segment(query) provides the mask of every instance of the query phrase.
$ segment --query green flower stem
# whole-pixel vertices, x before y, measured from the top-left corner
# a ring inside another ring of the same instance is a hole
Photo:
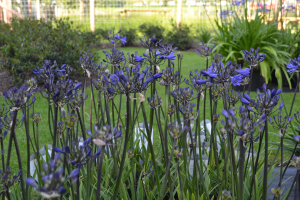
[[[299,78],[300,74],[298,71],[298,74],[296,86],[294,94],[291,105],[290,110],[288,116],[291,116],[291,113],[293,109],[293,104],[294,106],[295,99],[299,85],[300,77]],[[276,153],[273,160],[271,164],[272,164],[271,167],[274,163],[276,158],[279,151],[280,145],[277,149]],[[283,132],[283,136],[284,138],[287,129]],[[284,176],[285,172],[285,170],[283,174],[282,176]]]
[[[158,116],[157,111],[155,108],[154,110],[157,121],[157,123],[159,131],[161,143],[162,150],[163,152],[163,156],[166,158],[167,157],[164,146],[164,141],[163,132],[162,130],[160,118]]]
[[[251,67],[250,70],[251,70],[250,75],[250,80],[248,86],[248,93],[250,93],[251,89],[252,80],[253,74],[253,67]]]
[[[50,101],[47,103],[49,103],[48,110],[48,124],[51,136],[52,136],[52,140],[53,138],[52,126],[50,114],[52,113],[52,107],[50,103]]]
[[[54,102],[54,119],[53,123],[54,123],[53,127],[54,125],[53,130],[53,143],[52,148],[56,147],[57,143],[56,145],[57,135],[57,125],[58,111],[58,107]],[[53,151],[52,149],[51,159],[54,159],[55,153],[54,149]]]
[[[259,141],[259,145],[256,158],[254,168],[253,167],[254,172],[252,178],[252,180],[250,186],[250,193],[249,200],[251,200],[252,192],[252,190],[255,179],[256,169],[257,171],[259,157],[262,143],[262,140],[264,136],[265,128],[264,131],[260,134]]]
[[[106,112],[107,122],[111,129],[112,131],[113,129],[113,127],[111,125],[110,115],[109,108],[109,99],[105,99],[105,104]],[[114,163],[113,168],[116,175],[117,173],[117,162],[118,164],[117,160],[115,156],[115,152],[113,146],[110,147],[112,154],[112,158],[113,156]],[[126,152],[126,149],[123,150]]]
[[[11,127],[10,139],[9,142],[7,158],[6,166],[9,166],[10,162],[11,152],[12,143],[12,139],[14,140],[17,157],[19,168],[19,170],[23,170],[22,163],[19,147],[16,136],[15,132],[15,128],[17,119],[18,110],[17,110],[15,111],[14,112],[13,119]],[[25,191],[25,188],[23,176],[23,171],[22,172],[20,176],[21,185],[22,199],[26,200],[27,198]]]
[[[27,155],[27,163],[30,163],[30,138],[28,124],[29,120],[27,121],[26,119],[24,123],[25,127],[26,137]],[[27,164],[27,177],[30,177],[30,164]],[[23,108],[22,110],[26,117],[27,112],[26,114],[26,108]],[[29,187],[30,186],[26,185],[26,194],[28,194],[28,191]],[[39,149],[36,150],[39,151]]]
[[[173,142],[172,151],[171,149],[170,157],[168,161],[167,169],[166,170],[166,174],[164,180],[163,187],[161,189],[160,196],[160,200],[163,200],[164,198],[164,193],[166,186],[168,178],[170,174],[170,167],[172,160],[175,147],[177,143],[177,139],[174,139]],[[171,183],[172,182],[168,183],[171,184]]]
[[[147,117],[144,105],[144,102],[139,103],[141,104],[144,120],[145,125],[148,139],[148,144],[150,149],[151,155],[152,160],[154,169],[155,171],[156,178],[156,182],[158,189],[160,188],[160,184],[159,179],[155,157],[155,155],[152,142],[151,139],[151,133],[149,129],[148,124]]]
[[[137,200],[137,195],[135,185],[135,181],[134,166],[134,161],[133,163],[132,159],[130,159],[131,164],[132,178],[132,182],[134,190],[133,196],[133,200]]]
[[[100,192],[101,190],[102,173],[102,168],[104,156],[105,146],[103,146],[102,145],[101,150],[99,161],[98,167],[97,182],[96,200],[100,200],[101,194]]]
[[[281,151],[281,157],[280,172],[280,179],[279,186],[281,189],[281,185],[283,177],[282,175],[283,171],[283,137],[281,137],[281,143],[280,141]],[[278,199],[280,199],[280,195],[281,197],[280,193]],[[297,188],[296,189],[297,191]]]
[[[287,194],[286,199],[289,199],[289,197],[294,187],[294,184],[299,181],[297,181],[299,175],[299,171],[298,170],[295,176],[294,180],[291,187],[290,188],[288,195]],[[297,188],[295,188],[295,193],[297,190]],[[296,194],[295,197],[296,199]]]
[[[268,122],[266,119],[265,124],[265,155],[264,166],[263,183],[263,194],[262,199],[265,200],[267,199],[268,180],[267,171],[268,173],[268,152],[269,154],[268,149]]]
[[[233,135],[228,133],[227,135],[229,151],[231,155],[231,170],[234,178],[235,188],[236,186],[236,191],[239,191],[239,188],[237,174],[237,169],[235,159],[235,154],[233,146]],[[224,93],[222,95],[223,102],[223,106],[225,110],[228,110],[227,105],[227,95],[225,90]],[[228,130],[228,125],[226,120],[226,130]],[[224,87],[225,89],[225,85],[223,85]]]
[[[112,200],[115,200],[117,197],[118,190],[121,182],[123,169],[124,167],[125,160],[126,154],[126,149],[129,138],[129,134],[133,133],[132,132],[132,129],[130,132],[130,121],[131,117],[130,106],[130,94],[126,94],[126,109],[127,113],[126,128],[125,138],[123,151],[122,153],[122,157],[119,170],[118,177],[116,183],[116,185],[114,191]]]
[[[180,200],[183,200],[183,190],[184,192],[183,187],[181,176],[179,165],[179,160],[177,160],[176,171],[177,169],[179,181],[180,187],[180,192],[181,190],[180,195]],[[205,185],[204,186],[205,188]]]
[[[165,145],[164,143],[165,148],[165,152],[167,156],[169,154],[168,151],[168,113],[169,97],[169,92],[170,88],[169,87],[171,86],[167,85],[165,87],[165,112],[164,110],[165,114],[165,127],[164,131],[165,131],[164,139]],[[167,158],[168,157],[164,158],[167,159]]]
[[[243,193],[244,191],[243,192],[244,173],[243,175],[244,170],[245,154],[245,148],[243,143],[244,143],[242,139],[239,139],[240,154],[239,167],[239,188],[238,192],[240,193],[239,196],[240,199],[244,199],[243,197]]]

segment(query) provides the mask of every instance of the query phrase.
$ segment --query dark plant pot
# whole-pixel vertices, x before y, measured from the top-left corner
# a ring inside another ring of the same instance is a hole
[[[256,91],[257,88],[261,88],[265,82],[264,76],[260,75],[260,71],[258,70],[254,70],[253,72],[251,85],[250,88],[251,88],[250,91]],[[233,86],[233,90],[238,91],[243,91],[244,87],[244,86]],[[248,91],[249,84],[245,86],[245,92],[246,91]]]

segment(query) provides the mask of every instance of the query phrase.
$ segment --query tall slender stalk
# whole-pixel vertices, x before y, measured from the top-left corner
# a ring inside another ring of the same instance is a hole
[[[129,138],[130,130],[130,121],[131,117],[130,106],[130,94],[126,94],[126,109],[127,113],[126,126],[126,131],[125,135],[124,148],[122,153],[122,157],[119,170],[118,176],[116,184],[114,191],[112,200],[115,200],[117,196],[118,190],[121,182],[123,169],[124,167],[123,168],[125,161],[126,153],[126,149]]]
[[[102,174],[102,168],[103,160],[104,156],[105,146],[103,146],[102,145],[101,150],[99,161],[98,168],[97,183],[96,199],[96,200],[100,200],[101,195],[100,190],[101,190]]]
[[[167,85],[165,87],[165,122],[164,126],[165,124],[165,130],[164,128],[165,133],[164,134],[165,150],[166,155],[168,155],[168,113],[169,97],[169,92],[170,88],[169,87],[171,86]]]
[[[174,139],[173,142],[172,151],[171,149],[170,158],[168,160],[168,166],[167,164],[166,174],[164,179],[163,186],[161,189],[160,196],[160,200],[163,200],[164,199],[164,195],[163,195],[164,193],[168,178],[169,178],[170,172],[170,167],[172,160],[175,147],[177,143],[177,139]],[[169,184],[171,184],[170,182]]]
[[[239,141],[240,152],[239,169],[239,191],[237,191],[241,194],[239,194],[240,198],[239,196],[240,199],[244,199],[243,196],[243,192],[244,192],[243,188],[244,182],[243,184],[244,180],[244,173],[243,175],[244,170],[245,154],[245,150],[244,146],[243,141],[241,138]]]
[[[53,143],[52,148],[56,147],[57,133],[57,126],[58,110],[58,104],[57,106],[55,102],[54,104],[54,119],[53,124],[54,122],[53,129]],[[54,149],[53,151],[52,149],[51,159],[54,159],[55,153]]]
[[[268,167],[268,123],[267,121],[269,120],[266,120],[265,123],[265,155],[264,166],[263,183],[263,195],[262,199],[265,200],[267,199],[267,190],[268,186],[267,188],[268,182],[267,183],[268,179],[267,175]]]

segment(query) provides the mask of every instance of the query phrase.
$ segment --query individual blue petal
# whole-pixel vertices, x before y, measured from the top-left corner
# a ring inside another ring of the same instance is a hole
[[[222,114],[227,118],[229,118],[228,112],[226,110],[222,110]]]
[[[25,178],[25,181],[27,185],[34,187],[38,187],[38,186],[33,178]]]

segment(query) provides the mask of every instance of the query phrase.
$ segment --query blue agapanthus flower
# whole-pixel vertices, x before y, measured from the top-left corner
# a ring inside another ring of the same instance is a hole
[[[261,62],[265,59],[266,55],[267,54],[258,54],[258,52],[260,48],[256,48],[258,49],[256,50],[252,48],[250,48],[250,51],[244,50],[242,51],[244,55],[244,58],[246,62],[250,67],[251,69],[251,67],[255,67]]]
[[[58,152],[55,156],[54,160],[50,160],[49,164],[45,163],[42,165],[43,169],[40,173],[41,173],[42,177],[42,185],[40,186],[36,183],[35,179],[31,178],[26,178],[25,181],[27,185],[33,187],[40,192],[40,194],[43,198],[48,199],[57,198],[59,197],[67,191],[65,186],[64,186],[66,181],[69,180],[71,184],[75,183],[78,180],[79,170],[78,168],[74,169],[69,175],[68,177],[64,177],[64,174],[63,176],[65,170],[62,168],[57,169],[57,167],[61,164],[62,160],[60,152],[59,154]]]
[[[204,77],[207,77],[207,80],[199,79],[200,80],[195,82],[200,85],[205,83],[207,82],[219,84],[223,84],[231,82],[234,86],[238,85],[242,85],[246,83],[247,77],[248,77],[250,73],[250,69],[249,68],[241,69],[241,66],[236,63],[232,63],[231,61],[228,61],[225,67],[223,62],[219,62],[217,63],[213,62],[211,66],[206,70],[202,70],[201,73]]]
[[[241,98],[241,102],[244,104],[249,106],[249,108],[253,107],[259,115],[260,114],[265,114],[268,116],[270,116],[273,112],[274,111],[273,109],[277,106],[280,99],[280,95],[282,91],[282,89],[277,89],[279,90],[273,89],[272,91],[268,89],[266,83],[264,83],[262,92],[258,89],[257,90],[257,96],[253,100],[248,94],[244,94],[243,98],[242,96]],[[280,109],[282,108],[284,104],[282,103],[281,102],[278,109]]]
[[[290,63],[288,63],[286,67],[287,67],[288,70],[286,71],[291,74],[291,73],[295,72],[299,72],[300,70],[300,56],[299,54],[298,58],[291,59]]]

